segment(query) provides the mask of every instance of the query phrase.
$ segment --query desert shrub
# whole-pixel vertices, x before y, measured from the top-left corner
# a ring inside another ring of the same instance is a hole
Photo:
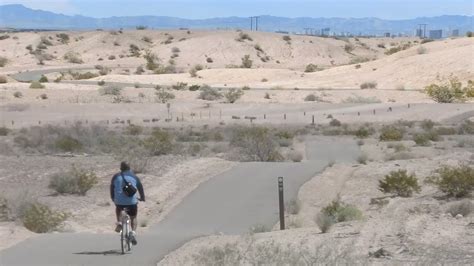
[[[376,89],[377,87],[377,83],[375,82],[365,82],[361,84],[360,87],[362,89]]]
[[[261,233],[270,232],[271,230],[272,229],[263,224],[257,224],[249,228],[249,233],[252,234]]]
[[[23,217],[21,218],[24,226],[29,230],[36,233],[47,233],[53,231],[58,230],[67,218],[66,214],[62,212],[52,210],[48,206],[38,203],[31,203],[25,208]]]
[[[172,88],[170,89],[177,90],[185,90],[187,87],[187,83],[182,82],[178,82],[170,87]]]
[[[337,127],[341,126],[342,124],[339,120],[335,119],[332,119],[329,123],[330,126]]]
[[[466,33],[466,37],[469,37],[470,38],[474,36],[473,32],[471,31],[467,31]]]
[[[1,35],[0,38],[0,40],[4,40],[10,38],[10,36],[6,34],[5,35]]]
[[[303,72],[312,73],[310,72],[315,72],[320,70],[317,65],[313,64],[309,64],[305,67],[305,71]]]
[[[474,134],[474,122],[473,122],[469,120],[464,120],[466,121],[462,122],[458,130],[460,135],[461,134]]]
[[[40,83],[44,83],[48,82],[48,78],[44,75],[41,75],[41,78],[39,80]]]
[[[313,94],[311,94],[307,95],[304,99],[304,101],[319,101],[320,99],[319,97]]]
[[[365,127],[359,127],[355,132],[355,136],[362,139],[362,138],[366,138],[370,136],[372,132],[367,128]]]
[[[146,68],[149,70],[154,70],[158,68],[159,66],[159,62],[158,64],[159,59],[158,58],[155,54],[150,51],[146,51],[146,53],[144,56],[147,62],[146,64]]]
[[[411,47],[411,44],[407,43],[406,43],[395,47],[393,47],[385,51],[386,56],[387,55],[391,55],[398,52],[405,50]]]
[[[447,212],[451,214],[454,217],[458,215],[459,214],[465,217],[467,216],[474,211],[474,204],[468,199],[464,199],[464,200],[450,204],[448,207]]]
[[[288,154],[288,158],[293,162],[301,162],[303,160],[303,156],[302,153],[296,151],[292,151]]]
[[[470,166],[466,165],[462,165],[457,167],[451,166],[444,166],[437,170],[436,175],[430,178],[430,181],[437,185],[438,189],[444,193],[448,196],[453,197],[464,197],[469,195],[473,191],[474,187],[474,168]]]
[[[347,53],[351,53],[355,48],[354,45],[353,45],[349,43],[344,45],[344,49]]]
[[[143,41],[149,43],[153,43],[152,39],[150,37],[146,36],[145,35],[142,39]]]
[[[80,54],[76,53],[72,51],[68,51],[63,57],[67,62],[76,64],[80,64],[84,63],[82,59],[81,58]]]
[[[172,152],[174,147],[174,140],[172,134],[166,131],[156,128],[158,129],[154,129],[150,136],[145,139],[144,141],[144,145],[147,149],[149,151],[150,155],[156,156],[168,154]]]
[[[139,30],[146,30],[147,28],[148,27],[143,25],[140,25],[136,26],[136,29]]]
[[[350,64],[359,64],[367,62],[371,60],[370,58],[366,57],[357,56],[357,57],[351,59],[349,63]],[[360,64],[359,67],[357,68],[360,68]]]
[[[198,99],[206,100],[210,101],[214,101],[222,98],[224,96],[218,90],[207,85],[203,85],[200,89],[200,94],[198,95]]]
[[[104,86],[106,82],[103,80],[101,80],[96,83],[100,86]]]
[[[13,96],[16,98],[22,98],[23,96],[23,94],[21,92],[17,91],[13,93]]]
[[[50,180],[49,187],[55,191],[60,194],[75,194],[84,196],[92,187],[98,183],[98,178],[94,172],[85,170],[86,169],[80,169],[73,166],[70,171],[58,173],[51,176]]]
[[[48,98],[47,94],[42,94],[38,97],[43,100],[49,99]]]
[[[251,68],[253,63],[254,62],[250,59],[250,55],[244,55],[243,59],[242,57],[241,60],[242,62],[241,67],[244,68]]]
[[[144,73],[145,71],[143,68],[143,66],[138,66],[136,69],[135,74],[140,75]]]
[[[118,86],[110,85],[111,86],[106,86],[99,89],[100,96],[101,95],[121,96],[121,92],[122,88]]]
[[[255,161],[277,161],[281,160],[281,156],[278,150],[279,149],[279,145],[275,137],[271,133],[270,129],[265,127],[250,127],[246,128],[240,128],[235,130],[230,143],[232,146],[240,148],[244,160]]]
[[[0,56],[0,67],[4,67],[8,62],[8,59],[4,57]]]
[[[447,81],[443,82],[440,84],[433,84],[426,86],[424,90],[427,95],[435,101],[440,103],[444,103],[461,102],[465,100],[466,95],[466,91],[462,89],[462,84],[456,77],[452,77]]]
[[[253,40],[247,33],[240,32],[237,38],[235,39],[238,41],[242,42],[246,40],[250,41],[254,41]]]
[[[10,129],[7,128],[2,126],[1,128],[0,126],[0,136],[7,136],[9,134],[10,130]]]
[[[301,201],[297,199],[293,199],[286,203],[285,211],[286,210],[288,214],[295,215],[296,215],[300,212],[301,208]]]
[[[158,101],[162,103],[166,103],[171,100],[175,98],[175,95],[172,93],[167,91],[163,88],[156,90],[155,94]]]
[[[98,74],[90,72],[89,71],[84,73],[76,72],[69,71],[68,74],[70,74],[72,78],[72,79],[77,80],[91,79],[99,76]]]
[[[367,154],[362,154],[357,157],[357,162],[360,164],[366,164],[368,159],[368,158]]]
[[[456,128],[450,127],[437,127],[435,130],[435,132],[439,135],[453,135],[457,134],[457,132]]]
[[[391,193],[397,196],[404,197],[408,197],[412,196],[413,192],[417,192],[418,193],[421,189],[418,184],[418,180],[414,174],[408,175],[406,170],[399,170],[390,172],[390,174],[385,176],[384,180],[379,180],[379,190],[385,193]]]
[[[241,89],[231,88],[226,93],[225,91],[224,96],[229,103],[233,103],[239,99],[244,93]]]
[[[110,55],[109,57],[108,55],[108,60],[115,60],[116,58],[116,56],[114,55]]]
[[[63,44],[67,44],[69,42],[70,38],[68,34],[64,33],[60,33],[55,36],[58,37],[59,41]]]
[[[402,129],[394,126],[384,126],[383,128],[382,126],[381,132],[379,137],[380,141],[398,141],[402,140],[404,133]]]
[[[265,93],[264,98],[267,99],[271,99],[271,98],[269,93]]]
[[[464,89],[464,90],[466,97],[470,98],[474,98],[474,81],[472,80],[468,80],[467,85]]]
[[[431,39],[423,39],[421,42],[421,44],[430,43],[428,42],[432,42],[435,40]]]
[[[132,124],[129,124],[125,130],[126,134],[132,135],[135,136],[139,135],[143,133],[143,127],[138,125]]]
[[[423,129],[429,131],[427,130],[432,130],[435,124],[432,120],[428,119],[426,119],[421,122],[421,126]]]
[[[419,46],[417,49],[417,53],[420,54],[426,54],[427,50],[424,46]]]
[[[191,68],[189,72],[191,76],[192,77],[197,77],[197,72],[203,70],[204,68],[203,66],[198,64],[199,65],[195,65],[192,69]]]
[[[357,95],[353,95],[355,96],[349,97],[347,98],[342,101],[344,103],[381,103],[381,100],[375,97],[365,97]]]
[[[33,81],[32,83],[31,81],[30,88],[33,89],[43,89],[46,87],[38,81]]]
[[[199,85],[192,85],[188,87],[189,91],[198,91],[199,90],[201,86]]]
[[[82,143],[78,140],[70,136],[66,136],[68,135],[60,137],[56,140],[55,145],[56,149],[66,152],[73,152],[82,149]]]
[[[418,133],[413,135],[413,141],[417,144],[415,145],[422,146],[429,146],[430,144],[430,140],[428,135],[424,133]]]
[[[291,42],[291,40],[292,40],[290,36],[286,35],[285,34],[282,38],[283,40],[287,42]]]
[[[213,63],[213,59],[211,57],[207,57],[209,58],[206,58],[206,62],[209,63]]]
[[[408,152],[396,152],[392,154],[391,154],[385,157],[386,161],[403,160],[407,160],[415,158],[416,157],[412,154]]]
[[[134,57],[140,57],[140,49],[137,45],[133,44],[130,44],[129,49],[130,55]]]
[[[316,222],[320,228],[322,232],[327,232],[331,226],[333,224],[347,221],[358,220],[362,218],[362,212],[356,207],[352,205],[344,203],[339,200],[333,200],[330,204],[323,208],[316,218]]]

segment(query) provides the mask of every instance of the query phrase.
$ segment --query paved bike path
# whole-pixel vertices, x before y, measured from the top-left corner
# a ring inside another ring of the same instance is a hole
[[[259,224],[271,227],[278,221],[277,176],[285,177],[285,201],[295,197],[300,186],[316,174],[324,169],[329,161],[353,162],[359,153],[359,149],[353,140],[345,140],[329,138],[317,138],[306,143],[308,161],[300,163],[260,163],[256,162],[242,163],[202,184],[185,198],[163,221],[150,227],[148,231],[138,235],[139,245],[135,246],[130,254],[120,255],[118,234],[102,234],[68,233],[48,234],[22,242],[0,253],[0,265],[154,265],[167,254],[193,238],[217,233],[238,234],[248,232],[250,227]]]

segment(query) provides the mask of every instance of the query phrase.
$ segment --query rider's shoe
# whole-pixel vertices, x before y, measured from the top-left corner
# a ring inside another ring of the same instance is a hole
[[[121,233],[122,227],[121,223],[117,222],[116,225],[115,232],[119,233],[120,231]]]
[[[131,231],[130,233],[130,237],[132,245],[137,245],[136,234],[136,232],[135,231]]]

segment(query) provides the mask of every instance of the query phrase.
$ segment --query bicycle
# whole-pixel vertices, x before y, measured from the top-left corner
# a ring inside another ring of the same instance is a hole
[[[131,250],[131,236],[132,232],[131,227],[131,221],[130,217],[127,213],[127,209],[125,209],[121,211],[121,224],[122,228],[121,233],[121,239],[120,237],[121,243],[121,248],[122,254],[126,254],[124,253]]]

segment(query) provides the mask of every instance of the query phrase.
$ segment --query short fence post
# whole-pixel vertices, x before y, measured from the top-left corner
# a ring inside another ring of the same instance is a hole
[[[284,192],[283,181],[283,177],[278,177],[278,183],[279,201],[279,207],[280,225],[280,230],[285,230],[285,226],[284,207]]]
[[[264,119],[266,119],[266,114],[264,114]]]
[[[286,120],[286,112],[284,115],[284,120]]]
[[[315,123],[315,117],[316,116],[312,115],[312,125],[316,124]]]

